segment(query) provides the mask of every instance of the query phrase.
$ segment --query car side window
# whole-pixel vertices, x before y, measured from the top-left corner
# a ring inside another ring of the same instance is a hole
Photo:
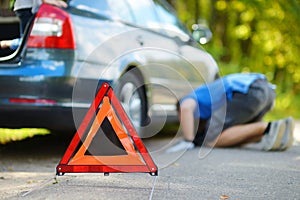
[[[111,15],[111,11],[108,4],[106,0],[70,0],[69,3],[69,5],[78,9],[83,10],[84,10],[98,14],[102,14],[108,16],[110,16]]]
[[[133,23],[135,22],[134,18],[130,9],[130,7],[126,0],[70,0],[69,2],[70,6],[77,8],[81,10],[85,10],[93,13],[100,14],[104,15],[110,18],[119,19],[126,22]]]
[[[134,19],[132,13],[132,12],[129,7],[129,4],[124,0],[107,0],[108,5],[109,3],[110,8],[113,13],[113,16],[123,21],[131,23],[134,23]]]
[[[180,22],[170,5],[169,5],[164,1],[158,0],[154,0],[155,6],[156,11],[160,20],[160,26],[164,28],[165,29],[169,29],[167,30],[172,31],[183,34],[188,34],[188,32],[184,25]]]
[[[158,26],[155,26],[159,21],[157,14],[155,11],[154,6],[152,1],[148,0],[128,0],[128,4],[129,3],[133,13],[135,21],[136,24],[143,27],[150,28],[154,28]]]

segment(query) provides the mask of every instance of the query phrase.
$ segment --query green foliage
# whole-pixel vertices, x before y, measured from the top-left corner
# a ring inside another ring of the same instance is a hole
[[[281,115],[292,115],[298,118],[300,117],[300,105],[297,100],[300,100],[300,59],[298,59],[300,52],[300,1],[298,0],[228,0],[179,0],[174,3],[180,17],[190,28],[193,23],[203,23],[203,21],[209,25],[214,35],[213,40],[208,44],[204,46],[214,57],[220,65],[222,75],[238,72],[259,72],[265,74],[271,82],[277,85],[277,105],[272,113],[275,117],[279,112]]]
[[[16,0],[10,0],[10,7],[12,10],[14,5],[15,1]]]
[[[36,135],[45,135],[50,134],[50,131],[46,129],[36,128],[26,128],[16,129],[0,128],[0,144],[5,144],[13,141],[17,141],[32,137]]]

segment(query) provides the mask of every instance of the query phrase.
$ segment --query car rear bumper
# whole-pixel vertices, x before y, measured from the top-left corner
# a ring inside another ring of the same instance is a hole
[[[0,127],[18,128],[21,127],[42,127],[52,129],[74,129],[74,127],[79,125],[91,103],[94,99],[97,92],[97,88],[89,89],[91,85],[101,85],[103,81],[83,79],[78,79],[67,77],[34,77],[0,76]],[[76,85],[76,90],[73,89]]]
[[[76,127],[73,119],[72,108],[53,107],[21,106],[6,106],[5,109],[0,109],[0,128],[22,128],[26,127],[35,128],[46,128],[56,130],[72,130]]]

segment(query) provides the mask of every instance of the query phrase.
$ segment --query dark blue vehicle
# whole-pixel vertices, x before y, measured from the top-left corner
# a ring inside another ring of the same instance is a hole
[[[94,98],[99,86],[104,80],[112,84],[115,91],[137,129],[142,133],[144,128],[151,127],[152,132],[159,129],[168,121],[177,117],[176,103],[179,98],[200,84],[214,80],[218,75],[218,67],[210,55],[204,51],[177,18],[172,9],[164,0],[70,0],[66,9],[59,8],[48,4],[42,4],[32,21],[28,26],[19,48],[14,52],[7,54],[1,52],[0,65],[0,127],[46,127],[52,129],[72,129],[80,124],[82,117]],[[1,34],[8,37],[16,33],[14,33],[1,29]],[[0,22],[0,27],[4,25]]]

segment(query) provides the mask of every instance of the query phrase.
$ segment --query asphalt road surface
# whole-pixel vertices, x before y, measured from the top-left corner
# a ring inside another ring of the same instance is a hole
[[[159,175],[155,177],[148,174],[134,173],[118,173],[105,176],[101,173],[69,174],[55,178],[55,169],[70,141],[70,137],[61,137],[48,135],[0,146],[0,199],[73,199],[113,199],[179,199],[210,199],[214,200],[223,199],[241,199],[245,200],[260,199],[279,199],[296,200],[300,199],[300,139],[296,141],[292,148],[284,152],[264,152],[248,148],[218,149],[198,148],[190,151],[174,154],[167,154],[163,151],[175,138],[157,138],[144,141],[147,147],[159,168]],[[294,131],[299,138],[299,127]]]

